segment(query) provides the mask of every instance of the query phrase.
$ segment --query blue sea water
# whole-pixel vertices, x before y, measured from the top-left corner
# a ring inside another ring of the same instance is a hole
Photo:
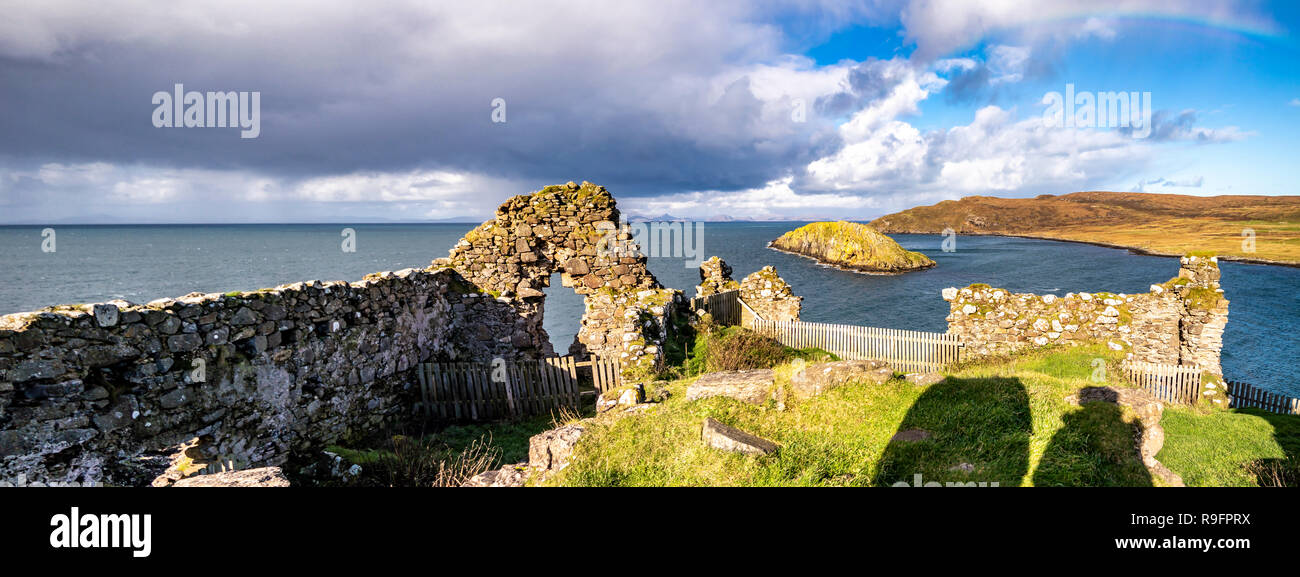
[[[0,315],[58,304],[95,302],[118,298],[139,302],[189,293],[249,290],[304,280],[356,280],[371,272],[423,266],[444,255],[472,224],[387,224],[379,225],[251,225],[55,226],[55,252],[42,252],[42,227],[0,227]],[[938,235],[895,235],[904,248],[924,252],[939,263],[935,268],[901,275],[865,275],[822,266],[808,259],[767,249],[765,243],[802,223],[706,223],[699,253],[704,257],[719,255],[734,267],[737,280],[765,265],[773,265],[804,299],[804,320],[942,332],[949,305],[939,296],[942,288],[981,282],[1018,292],[1055,293],[1090,291],[1138,293],[1177,274],[1178,260],[1083,244],[1003,237],[957,237],[956,252],[942,253]],[[1223,357],[1226,376],[1300,398],[1300,384],[1292,377],[1300,346],[1294,327],[1300,324],[1300,269],[1224,262],[1222,285],[1231,304]],[[557,281],[549,289],[545,325],[558,352],[566,350],[578,328],[582,299]],[[663,284],[691,294],[699,280],[695,263],[679,256],[650,258],[650,268]],[[356,252],[343,252],[343,228],[356,230]]]

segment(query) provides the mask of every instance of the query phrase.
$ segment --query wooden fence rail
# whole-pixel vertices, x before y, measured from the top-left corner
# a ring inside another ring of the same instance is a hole
[[[547,413],[563,408],[577,410],[579,403],[576,363],[572,356],[493,363],[452,362],[448,363],[422,363],[417,371],[421,395],[420,407],[427,417],[443,420],[488,420],[514,418]]]
[[[794,348],[818,347],[834,354],[845,360],[857,360],[874,359],[889,362],[894,369],[903,372],[936,371],[961,360],[962,344],[958,336],[948,334],[858,326],[794,321],[771,321],[755,319],[754,330],[774,338],[781,343]]]
[[[1283,414],[1300,415],[1300,399],[1288,397],[1267,391],[1246,383],[1234,381],[1228,381],[1227,386],[1231,408],[1258,408],[1266,411]]]
[[[602,394],[622,385],[621,366],[617,359],[602,359],[593,357],[588,360],[575,363],[578,368],[590,367],[592,383],[598,394]]]
[[[739,296],[740,290],[732,290],[701,297],[691,298],[690,305],[692,312],[702,311],[711,314],[714,323],[724,326],[731,326],[741,324],[741,313]]]
[[[1159,399],[1165,402],[1179,404],[1197,404],[1201,383],[1202,370],[1199,366],[1162,364],[1136,361],[1125,361],[1120,365],[1124,378],[1135,385],[1146,390]]]

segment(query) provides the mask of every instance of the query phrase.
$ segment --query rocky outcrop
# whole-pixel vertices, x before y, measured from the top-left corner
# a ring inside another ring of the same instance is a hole
[[[779,448],[776,443],[723,424],[712,418],[706,418],[702,426],[701,436],[706,445],[712,448],[727,451],[753,455],[768,455],[776,452]]]
[[[255,469],[196,475],[179,480],[170,486],[174,487],[289,487],[290,483],[279,467],[266,467]]]
[[[797,398],[808,398],[819,395],[835,387],[852,382],[875,384],[884,383],[893,377],[893,371],[886,362],[877,360],[849,360],[818,363],[808,366],[790,376],[790,392]]]
[[[709,373],[701,376],[687,388],[686,400],[690,401],[714,397],[726,397],[752,404],[761,404],[771,398],[775,379],[775,371],[770,369],[724,371]]]
[[[903,249],[897,242],[868,225],[844,221],[812,223],[786,233],[769,244],[772,248],[809,257],[826,264],[849,270],[880,273],[901,273],[935,266],[935,262],[923,254]]]
[[[1136,448],[1142,462],[1152,476],[1167,486],[1185,486],[1180,476],[1170,470],[1155,458],[1165,443],[1165,433],[1160,423],[1163,411],[1163,404],[1149,393],[1141,389],[1113,387],[1085,387],[1076,394],[1066,397],[1067,402],[1080,405],[1092,402],[1107,402],[1130,408],[1135,413],[1139,421],[1141,431],[1136,440]]]

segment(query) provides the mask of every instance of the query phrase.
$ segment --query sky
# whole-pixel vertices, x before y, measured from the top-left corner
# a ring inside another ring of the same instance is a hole
[[[883,0],[874,2],[797,1],[372,1],[84,2],[0,0],[0,213],[0,224],[413,221],[488,218],[504,199],[566,181],[590,181],[608,187],[626,214],[701,218],[864,219],[967,195],[1018,197],[1097,190],[1194,194],[1300,194],[1293,167],[1300,138],[1299,10],[1291,2],[1099,0],[1078,8],[1054,1]],[[256,138],[243,138],[239,126],[166,126],[157,93],[173,93],[178,83],[211,106],[210,92],[257,94]],[[1093,127],[1098,98],[1134,94],[1133,118]],[[1075,94],[1070,111],[1052,111],[1052,95]]]

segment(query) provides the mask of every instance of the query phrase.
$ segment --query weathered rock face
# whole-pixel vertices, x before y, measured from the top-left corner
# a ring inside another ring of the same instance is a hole
[[[808,366],[790,377],[791,392],[797,398],[807,398],[819,395],[834,387],[851,382],[859,382],[873,384],[884,383],[893,377],[893,371],[884,361],[874,360],[850,360],[819,363]]]
[[[721,450],[754,455],[768,455],[776,452],[779,447],[775,443],[721,423],[712,418],[706,418],[702,426],[701,437],[707,446]]]
[[[265,467],[256,469],[216,473],[192,476],[178,481],[170,486],[174,487],[289,487],[290,483],[279,467]]]
[[[751,404],[760,404],[772,398],[775,376],[774,369],[753,369],[751,370],[721,371],[702,375],[688,387],[686,397],[688,401],[714,397],[727,397]]]
[[[739,283],[732,279],[732,267],[719,257],[714,256],[702,263],[699,267],[701,282],[696,288],[696,297],[701,297],[737,289],[739,288]]]
[[[680,300],[680,292],[662,287],[646,267],[646,256],[636,247],[626,226],[621,226],[614,199],[605,188],[585,182],[580,185],[572,183],[547,187],[532,194],[513,197],[498,207],[496,218],[470,231],[451,251],[449,257],[434,262],[456,268],[478,291],[527,303],[518,310],[523,325],[508,335],[519,354],[549,355],[547,334],[541,328],[543,289],[549,284],[551,275],[560,272],[563,285],[584,296],[585,310],[579,332],[569,352],[575,354],[589,353],[621,360],[627,376],[638,377],[653,371],[662,363],[662,343],[669,325],[668,320]],[[490,333],[483,336],[500,340],[502,334]]]
[[[752,326],[753,316],[749,310],[750,309],[764,320],[771,321],[798,321],[801,309],[802,297],[794,295],[792,288],[777,273],[773,266],[766,266],[743,279],[740,284],[740,298],[749,308],[742,307],[741,326]]]
[[[786,233],[769,244],[773,248],[809,257],[826,264],[846,269],[867,272],[898,273],[927,268],[935,266],[935,262],[921,253],[905,250],[897,242],[868,225],[852,222],[840,221],[812,223]]]
[[[1211,257],[1183,256],[1179,277],[1160,285],[1152,285],[1150,292],[1136,295],[1104,293],[1070,293],[1064,296],[1019,294],[983,285],[945,289],[942,296],[951,303],[948,333],[961,336],[968,355],[978,356],[1005,354],[1050,343],[1073,344],[1105,342],[1114,350],[1127,350],[1129,359],[1166,364],[1198,365],[1221,380],[1220,354],[1223,329],[1227,321],[1228,301],[1222,297],[1217,260]]]

